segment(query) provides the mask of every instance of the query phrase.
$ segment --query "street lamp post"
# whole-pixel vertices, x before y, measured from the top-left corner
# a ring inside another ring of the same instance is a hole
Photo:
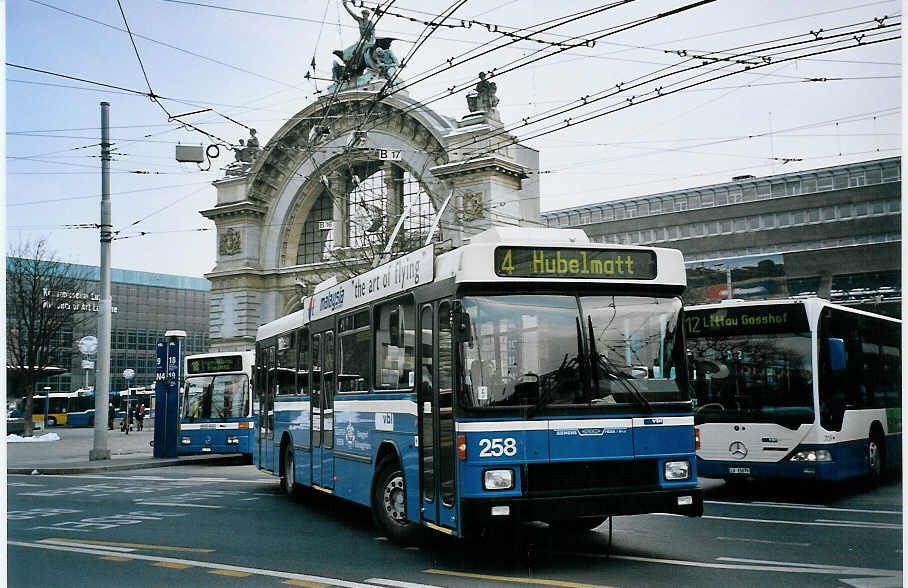
[[[122,374],[126,382],[127,399],[126,414],[127,430],[133,422],[132,415],[132,408],[133,400],[132,396],[129,392],[130,385],[130,381],[135,375],[135,371],[130,368],[126,368]]]

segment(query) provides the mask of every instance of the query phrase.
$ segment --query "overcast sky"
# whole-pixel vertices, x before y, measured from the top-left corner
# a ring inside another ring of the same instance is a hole
[[[526,144],[541,151],[541,211],[727,181],[741,174],[765,175],[901,155],[901,42],[900,15],[899,1],[819,0],[746,2],[719,0],[660,18],[651,18],[696,2],[633,0],[586,16],[458,65],[466,51],[491,49],[511,40],[501,34],[607,5],[589,1],[498,0],[462,3],[445,23],[458,26],[436,30],[413,54],[401,77],[405,84],[435,70],[439,73],[408,88],[409,95],[452,119],[468,113],[463,91],[444,98],[448,88],[470,85],[480,71],[495,71],[501,117]],[[90,265],[99,264],[98,230],[72,226],[100,222],[100,101],[109,101],[111,133],[116,155],[111,176],[113,223],[119,237],[112,245],[112,267],[199,277],[213,268],[216,250],[214,224],[197,213],[215,204],[214,181],[234,156],[223,149],[208,171],[174,161],[176,143],[210,145],[214,140],[169,121],[163,109],[141,93],[153,90],[171,115],[213,109],[183,118],[219,139],[236,144],[254,126],[263,145],[286,120],[312,102],[328,83],[305,78],[314,57],[317,77],[330,77],[332,51],[356,43],[359,29],[337,0],[206,0],[120,0],[145,72],[140,66],[116,0],[16,0],[6,4],[7,246],[45,236],[62,259]],[[401,60],[411,52],[430,18],[456,5],[432,0],[397,0],[377,24],[378,35],[396,38],[391,47]]]

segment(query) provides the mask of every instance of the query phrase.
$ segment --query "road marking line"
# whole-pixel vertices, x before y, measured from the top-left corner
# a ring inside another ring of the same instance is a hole
[[[782,565],[823,570],[828,570],[828,573],[842,573],[860,575],[882,576],[901,575],[902,572],[898,570],[890,570],[871,568],[853,567],[840,565],[826,564],[813,564],[797,562],[782,562],[770,560],[747,559],[743,558],[719,557],[717,561],[727,561],[756,564]]]
[[[839,512],[870,513],[888,515],[902,515],[902,511],[892,511],[865,509],[856,509],[797,504],[790,504],[767,502],[748,502],[726,501],[704,501],[705,504],[713,504],[743,506],[755,506],[775,508],[810,510],[819,510]]]
[[[137,504],[146,505],[162,506],[185,507],[190,507],[214,509],[219,509],[224,508],[223,506],[213,505],[206,505],[190,503],[175,503],[161,502],[147,501],[140,499],[136,499],[133,501]]]
[[[185,569],[190,568],[193,566],[186,564],[171,562],[162,561],[151,564],[158,567],[162,567],[174,569]]]
[[[39,541],[39,543],[63,545],[86,544],[91,544],[91,542],[86,542],[72,541],[64,539],[45,539]],[[130,553],[135,551],[135,549],[122,547],[107,546],[102,548],[108,551]]]
[[[49,538],[38,542],[43,543],[51,543],[65,545],[73,545],[89,547],[96,547],[111,550],[121,548],[152,549],[150,550],[207,553],[215,552],[213,549],[184,547],[174,546],[167,546],[151,544],[116,542],[96,540],[84,540],[65,538]]]
[[[782,545],[805,547],[809,547],[811,543],[786,542],[767,540],[752,539],[746,538],[724,537],[716,537],[716,540],[737,541],[759,543]]]
[[[103,556],[98,559],[110,561],[123,562],[132,561],[130,558],[121,556]]]
[[[763,565],[754,565],[676,560],[630,556],[599,554],[585,554],[591,557],[602,558],[607,558],[648,563],[658,563],[691,567],[756,571],[773,571],[793,573],[805,573],[838,575],[859,574],[887,577],[901,575],[901,570],[879,570],[830,566],[824,566],[816,564],[806,564],[768,561]],[[739,560],[732,558],[717,558],[717,560],[740,561],[759,561],[757,560]]]
[[[324,584],[346,588],[375,588],[374,585],[327,577],[237,566],[219,563],[154,556],[137,553],[132,553],[124,557],[131,559],[151,562],[162,567],[195,567],[220,570],[229,570],[263,576],[287,579],[292,579]],[[110,555],[105,550],[55,545],[8,540],[7,547],[12,546],[97,555]]]
[[[875,578],[839,578],[839,581],[857,588],[898,588],[903,585],[900,577],[877,577]]]
[[[701,519],[725,520],[734,521],[764,523],[796,525],[811,526],[840,527],[863,528],[868,528],[898,530],[902,530],[902,525],[883,523],[875,523],[869,524],[859,523],[855,524],[848,521],[826,522],[797,521],[770,519],[749,518],[739,517],[730,517],[710,515],[703,515]],[[684,517],[687,515],[681,515],[662,513],[651,513],[656,516],[673,516]]]
[[[325,584],[300,580],[293,579],[284,580],[282,583],[295,586],[301,586],[309,588],[329,588],[329,585]]]
[[[388,586],[396,588],[442,588],[437,586],[426,584],[408,582],[379,578],[371,578],[364,581],[371,583]]]
[[[135,476],[113,475],[85,474],[42,474],[42,478],[90,479],[121,480],[161,481],[165,482],[186,483],[195,485],[212,482],[221,483],[248,484],[258,484],[267,483],[272,480],[270,477],[259,480],[242,480],[227,478],[172,478],[157,476]],[[28,478],[31,474],[9,474],[9,477],[18,476]]]
[[[534,584],[552,586],[560,586],[566,588],[613,588],[608,586],[565,581],[520,577],[511,577],[451,571],[447,570],[427,569],[425,573],[444,575],[494,581],[512,582],[523,584]]]
[[[228,576],[237,577],[247,577],[251,575],[251,573],[232,570],[224,569],[216,569],[208,571],[208,573],[212,574]]]
[[[860,525],[875,526],[880,525],[884,526],[888,528],[892,528],[901,529],[903,525],[895,523],[883,523],[867,521],[843,521],[831,519],[815,519],[816,522],[835,523],[845,522],[850,523],[856,525]]]

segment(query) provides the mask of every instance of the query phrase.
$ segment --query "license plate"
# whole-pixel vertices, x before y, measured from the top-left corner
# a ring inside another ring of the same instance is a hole
[[[729,473],[732,474],[750,474],[750,468],[748,467],[730,467],[729,469]]]

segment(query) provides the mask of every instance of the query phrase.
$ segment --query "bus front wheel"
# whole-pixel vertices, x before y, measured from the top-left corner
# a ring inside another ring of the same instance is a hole
[[[875,431],[870,437],[867,448],[868,475],[872,484],[878,484],[881,478],[885,467],[883,442],[879,434]]]
[[[403,470],[395,458],[385,458],[379,465],[378,471],[373,488],[372,505],[373,518],[376,522],[387,534],[391,540],[400,543],[408,543],[414,539],[419,529],[418,525],[407,519],[406,504],[406,493]]]

